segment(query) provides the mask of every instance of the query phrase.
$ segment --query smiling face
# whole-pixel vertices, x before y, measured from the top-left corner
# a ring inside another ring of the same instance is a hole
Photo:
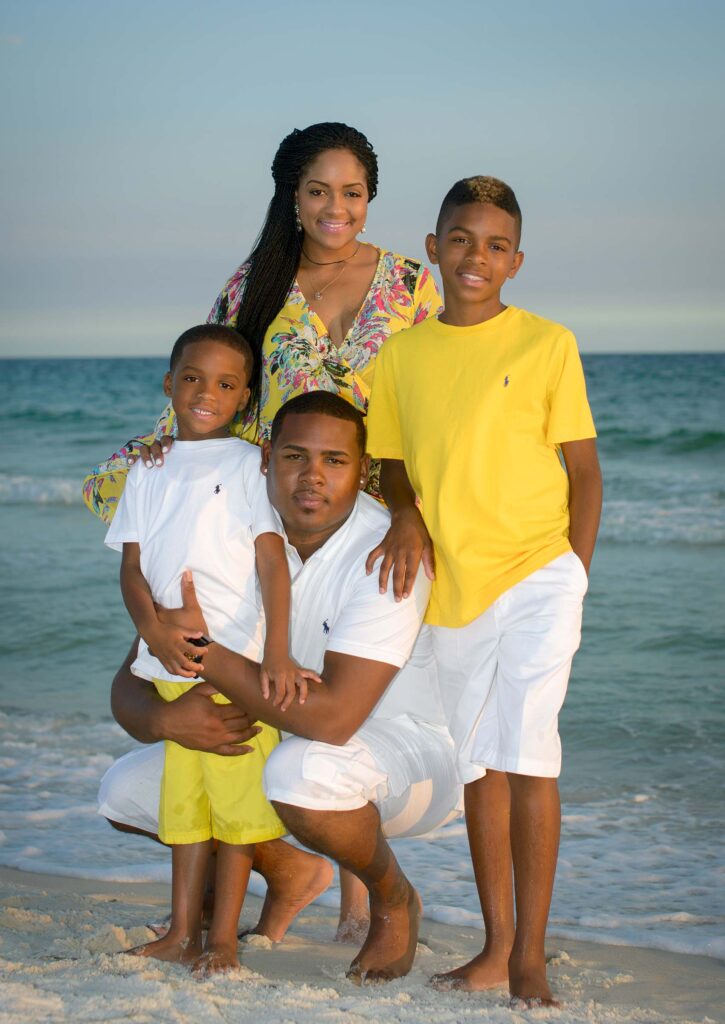
[[[250,393],[248,385],[250,368],[245,354],[225,344],[210,339],[186,344],[173,370],[164,376],[164,392],[171,400],[177,420],[178,439],[184,441],[220,438],[229,435],[229,425],[237,413],[246,407]]]
[[[321,153],[306,167],[301,176],[296,195],[304,236],[304,245],[307,253],[329,254],[327,259],[345,258],[347,251],[354,252],[357,234],[364,228],[368,206],[368,191],[365,169],[358,159],[348,149],[331,149]]]
[[[356,425],[350,421],[319,413],[288,414],[273,444],[265,442],[263,449],[263,469],[267,472],[269,498],[281,516],[290,542],[304,559],[320,547],[343,524],[353,509],[358,493],[366,484],[370,458],[361,452]]]
[[[500,291],[506,280],[515,277],[523,261],[524,255],[518,248],[518,224],[511,214],[489,203],[470,203],[452,208],[441,224],[437,235],[429,234],[426,240],[426,249],[431,262],[439,265],[444,286],[445,311],[440,318],[444,323],[463,325],[481,322],[496,315],[505,308],[500,299]]]

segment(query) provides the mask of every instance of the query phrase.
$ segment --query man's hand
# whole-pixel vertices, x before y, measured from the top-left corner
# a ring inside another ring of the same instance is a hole
[[[185,631],[187,636],[197,638],[208,629],[196,593],[191,570],[185,570],[182,576],[180,588],[181,590],[182,604],[181,608],[168,609],[156,604],[154,605],[159,621],[162,623],[177,627]],[[196,654],[200,653],[204,649],[196,648]]]
[[[380,544],[369,553],[366,563],[366,572],[370,575],[374,568],[374,563],[382,556],[379,579],[380,593],[386,593],[391,568],[393,571],[393,590],[396,602],[406,598],[411,594],[420,564],[422,560],[426,576],[432,581],[435,577],[435,569],[433,545],[421,515],[417,507],[409,507],[393,513],[391,526]]]
[[[249,717],[243,710],[232,704],[224,705],[217,704],[210,698],[218,691],[209,683],[201,682],[176,700],[163,705],[163,718],[160,731],[164,737],[190,749],[227,756],[239,756],[250,752],[252,748],[244,744],[260,732],[262,727],[253,724]]]

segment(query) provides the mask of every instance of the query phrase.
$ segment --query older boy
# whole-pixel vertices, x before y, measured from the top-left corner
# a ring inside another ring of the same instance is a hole
[[[425,524],[435,550],[436,574],[426,619],[432,624],[442,689],[465,795],[468,836],[486,932],[485,949],[468,964],[433,980],[440,988],[487,989],[508,982],[512,996],[532,1005],[555,1003],[546,979],[544,941],[558,852],[560,809],[557,782],[561,758],[557,724],[573,656],[580,642],[581,610],[600,516],[601,482],[592,423],[576,341],[565,328],[501,302],[501,287],[521,269],[521,213],[512,189],[494,178],[474,177],[457,182],[444,200],[435,232],[426,241],[429,259],[440,266],[445,295],[444,313],[391,339],[379,354],[369,414],[369,451],[383,460],[383,493],[394,515],[390,533],[369,559],[385,554],[380,583],[385,586],[393,560],[396,597],[406,595],[418,564]]]

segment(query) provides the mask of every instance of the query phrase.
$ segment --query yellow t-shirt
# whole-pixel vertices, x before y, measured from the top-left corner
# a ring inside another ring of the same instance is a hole
[[[368,418],[368,449],[377,458],[403,459],[412,484],[421,500],[423,516],[435,546],[436,574],[426,619],[431,624],[457,628],[473,620],[506,590],[569,549],[568,481],[557,447],[564,442],[596,437],[575,337],[564,327],[512,306],[496,317],[471,327],[448,326],[434,317],[389,339],[378,355]]]

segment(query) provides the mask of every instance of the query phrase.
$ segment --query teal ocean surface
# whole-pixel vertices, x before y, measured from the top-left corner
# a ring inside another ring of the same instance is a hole
[[[722,797],[725,774],[725,355],[590,356],[585,358],[590,398],[599,431],[606,492],[603,525],[586,604],[584,635],[562,717],[564,826],[551,925],[552,934],[725,957],[725,868]],[[0,691],[0,864],[29,870],[119,880],[169,877],[168,852],[138,838],[120,836],[95,815],[95,794],[100,776],[112,760],[134,744],[111,720],[108,704],[109,679],[128,648],[132,631],[118,592],[118,557],[103,548],[103,528],[81,505],[80,483],[87,470],[132,435],[152,426],[164,402],[161,387],[163,360],[13,360],[2,363],[7,395],[0,413],[0,504],[3,637]],[[422,895],[428,914],[441,920],[475,925],[480,919],[463,824],[456,822],[424,840],[399,841],[396,850]]]

